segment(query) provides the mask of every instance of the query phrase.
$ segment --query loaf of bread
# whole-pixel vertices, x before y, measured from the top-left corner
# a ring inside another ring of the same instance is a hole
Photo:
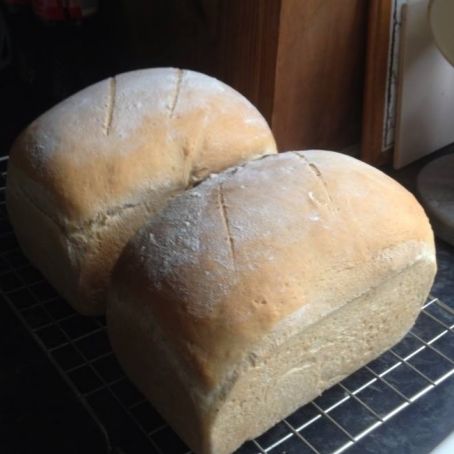
[[[414,197],[401,186],[378,170],[348,156],[326,151],[286,152],[256,160],[211,177],[175,198],[153,219],[141,228],[124,249],[114,271],[107,307],[108,329],[113,348],[128,375],[193,451],[199,454],[223,454],[232,452],[246,440],[259,435],[277,422],[399,341],[413,324],[432,284],[436,268],[433,234],[425,213]]]
[[[7,206],[10,218],[21,247],[30,260],[77,310],[85,314],[98,314],[104,311],[106,290],[111,270],[124,244],[142,223],[161,208],[169,198],[193,185],[210,174],[252,158],[276,152],[275,142],[266,122],[253,105],[236,91],[217,80],[195,72],[169,68],[136,71],[119,75],[84,89],[42,115],[25,130],[14,144],[8,169]]]

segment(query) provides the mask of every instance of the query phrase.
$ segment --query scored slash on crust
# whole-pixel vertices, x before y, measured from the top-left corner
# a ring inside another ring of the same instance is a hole
[[[171,119],[174,115],[174,114],[178,101],[181,89],[182,82],[183,76],[184,71],[181,69],[177,69],[177,77],[176,86],[175,90],[174,97],[170,106],[170,113],[169,115]]]
[[[235,263],[236,259],[235,254],[235,246],[233,237],[230,228],[228,215],[227,211],[227,207],[225,203],[223,187],[221,182],[218,187],[218,198],[221,215],[223,222],[227,235],[229,245],[229,249],[232,261],[232,266],[235,271]]]
[[[309,161],[305,155],[297,152],[296,156],[300,157],[307,165],[313,174],[319,179],[323,186],[327,197],[333,210],[333,211],[337,211],[337,207],[329,191],[328,186],[319,168],[313,162]]]
[[[113,114],[115,106],[116,94],[116,78],[114,75],[109,81],[109,90],[108,101],[106,107],[106,114],[104,124],[104,133],[107,137],[110,133],[113,118]]]

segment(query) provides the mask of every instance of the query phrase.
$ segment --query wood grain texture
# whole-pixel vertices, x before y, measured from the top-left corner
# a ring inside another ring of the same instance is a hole
[[[388,51],[390,39],[390,30],[392,7],[392,0],[370,0],[368,27],[367,48],[363,116],[361,150],[361,159],[373,165],[382,165],[391,161],[392,151],[388,149],[385,153],[382,150],[384,127],[385,106],[388,63]]]
[[[277,56],[272,129],[276,136],[279,149],[318,148],[339,149],[358,142],[360,135],[367,15],[367,2],[363,0],[282,0],[279,40]]]
[[[282,32],[279,28],[279,21],[281,9],[281,0],[221,0],[220,5],[220,11],[219,40],[217,73],[218,77],[242,93],[258,108],[268,121],[272,119],[275,84],[275,71],[277,48]]]

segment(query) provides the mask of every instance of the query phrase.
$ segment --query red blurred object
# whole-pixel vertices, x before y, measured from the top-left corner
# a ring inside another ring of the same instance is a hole
[[[72,19],[77,18],[83,18],[88,17],[93,15],[97,12],[99,5],[99,0],[68,0],[68,9],[69,15]]]
[[[42,19],[46,21],[61,21],[66,19],[65,8],[63,0],[33,0],[33,9],[36,15]]]
[[[93,15],[97,12],[99,5],[99,0],[32,0],[33,8],[36,15],[45,21],[58,21],[79,20]]]

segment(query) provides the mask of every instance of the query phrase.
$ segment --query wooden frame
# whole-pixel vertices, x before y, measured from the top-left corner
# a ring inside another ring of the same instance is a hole
[[[373,165],[382,165],[391,162],[392,148],[383,151],[384,137],[384,128],[389,64],[388,60],[389,56],[390,37],[392,16],[392,0],[370,0],[370,5],[368,25],[368,35],[363,113],[361,151],[361,159]]]
[[[232,86],[249,99],[261,112],[271,125],[279,150],[317,148],[341,150],[359,142],[361,133],[367,23],[369,2],[365,0],[196,0],[192,1],[172,0],[121,0],[127,21],[124,34],[136,67],[161,66],[177,66],[197,70],[214,76]]]

